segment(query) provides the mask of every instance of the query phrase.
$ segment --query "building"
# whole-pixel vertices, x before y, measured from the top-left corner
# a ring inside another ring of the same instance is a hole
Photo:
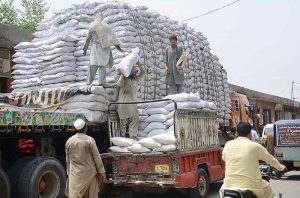
[[[11,92],[11,84],[12,80],[11,75],[13,68],[14,63],[12,61],[12,57],[14,53],[14,47],[18,44],[22,42],[29,41],[31,41],[33,37],[31,32],[25,31],[27,30],[20,29],[14,26],[4,24],[0,24],[0,78],[0,93],[7,93]]]
[[[254,123],[254,127],[257,129],[261,126],[266,124],[273,123],[278,120],[289,119],[300,119],[300,103],[289,99],[260,92],[235,85],[231,84],[229,86],[231,91],[246,95],[249,101],[252,112],[252,118]]]

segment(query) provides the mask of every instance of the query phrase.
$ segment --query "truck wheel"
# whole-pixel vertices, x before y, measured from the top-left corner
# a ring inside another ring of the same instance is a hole
[[[209,178],[207,173],[204,169],[200,168],[198,171],[198,182],[196,187],[191,189],[189,189],[189,197],[192,198],[206,198],[208,194],[209,190]]]
[[[7,171],[10,182],[11,189],[13,189],[11,192],[11,197],[14,198],[18,198],[18,192],[19,186],[18,188],[20,177],[20,175],[23,169],[27,163],[34,159],[33,157],[24,157],[19,159],[18,159]]]
[[[123,190],[122,191],[120,197],[121,198],[135,198],[134,192],[130,189],[125,189]]]
[[[19,192],[18,197],[27,198],[42,198],[55,197],[59,198],[64,197],[64,193],[66,178],[64,169],[60,162],[56,159],[51,157],[38,157],[27,163],[23,169],[20,175],[19,188]]]
[[[3,169],[0,169],[0,196],[2,198],[10,198],[10,194],[11,190],[10,187],[10,183],[8,177],[6,173]]]

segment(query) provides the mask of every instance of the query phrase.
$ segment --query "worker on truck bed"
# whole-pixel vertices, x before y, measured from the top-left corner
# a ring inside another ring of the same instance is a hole
[[[177,94],[182,92],[182,85],[184,77],[182,70],[179,70],[176,65],[183,53],[183,49],[179,46],[177,46],[177,36],[174,35],[169,38],[170,42],[170,46],[165,50],[165,58],[164,56],[165,63],[164,65],[165,71],[167,75],[166,82],[169,88],[169,94]],[[181,66],[181,65],[182,64],[178,65]]]
[[[85,43],[83,50],[83,55],[85,56],[90,43],[92,44],[90,55],[90,64],[88,72],[87,84],[91,84],[95,78],[96,73],[99,68],[99,85],[105,85],[106,81],[106,67],[112,68],[113,64],[113,58],[111,48],[111,46],[115,46],[119,51],[124,52],[120,47],[120,43],[119,39],[115,36],[108,25],[103,19],[104,18],[100,12],[98,12],[95,17],[94,21],[91,25],[88,36]]]
[[[120,75],[119,79],[117,83],[118,87],[118,102],[126,102],[137,101],[137,93],[139,89],[139,82],[143,79],[145,74],[145,70],[143,66],[138,62],[137,61],[137,65],[138,66],[134,65],[130,74],[127,78],[118,70],[117,69],[117,74]],[[137,135],[139,120],[139,115],[137,107],[137,104],[119,104],[118,107],[118,113],[120,120],[120,126],[121,134],[124,138],[126,136],[126,132],[127,124],[129,129],[128,133],[130,138],[137,139]]]
[[[223,189],[230,188],[234,188],[244,190],[246,189],[249,190],[256,195],[257,198],[273,198],[273,193],[270,184],[266,181],[262,179],[262,177],[259,166],[259,160],[263,161],[280,171],[287,169],[284,165],[282,165],[271,155],[268,152],[263,146],[255,142],[251,141],[251,124],[242,122],[238,124],[237,129],[238,138],[234,140],[227,142],[225,146],[223,151],[222,158],[225,163],[225,176],[223,185],[220,190],[221,196],[223,193]]]
[[[68,177],[66,187],[65,196],[72,198],[97,198],[99,190],[100,175],[104,179],[106,179],[105,170],[103,165],[102,160],[97,147],[94,139],[86,134],[87,132],[87,128],[86,124],[83,120],[79,119],[74,122],[74,126],[77,132],[78,133],[67,140],[66,145],[66,151],[67,173]]]

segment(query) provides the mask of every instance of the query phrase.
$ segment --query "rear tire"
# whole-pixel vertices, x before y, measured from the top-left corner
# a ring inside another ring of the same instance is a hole
[[[189,193],[189,198],[206,198],[208,194],[209,190],[209,178],[207,173],[205,169],[200,168],[198,171],[198,179],[197,186],[194,188],[189,189],[188,195]]]
[[[133,190],[128,188],[129,189],[126,189],[122,190],[120,197],[121,198],[135,198],[135,194],[134,194]]]
[[[27,163],[22,172],[20,176],[18,197],[27,198],[42,198],[55,197],[59,198],[64,197],[64,193],[66,180],[65,170],[61,164],[57,159],[50,157],[38,157]]]
[[[24,157],[19,159],[18,159],[7,171],[10,182],[11,189],[13,189],[11,192],[11,197],[14,198],[18,198],[19,183],[20,179],[20,175],[23,169],[26,165],[28,163],[35,158],[31,157]]]
[[[3,169],[0,169],[0,197],[3,198],[10,198],[10,191],[11,193],[10,183],[8,177],[6,173]]]

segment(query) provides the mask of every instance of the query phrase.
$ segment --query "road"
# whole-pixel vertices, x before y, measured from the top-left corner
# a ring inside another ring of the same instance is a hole
[[[282,193],[282,198],[296,198],[300,197],[300,187],[299,189],[300,183],[300,171],[294,171],[287,173],[279,180],[271,180],[271,185],[276,197],[279,197],[279,193]],[[140,198],[154,198],[152,197],[159,198],[186,198],[186,196],[182,195],[179,193],[175,191],[171,191],[162,195],[154,194],[146,194],[148,195],[143,194],[138,196]],[[210,185],[210,192],[208,198],[219,198],[219,196],[218,192],[222,184],[222,182],[217,182]]]

